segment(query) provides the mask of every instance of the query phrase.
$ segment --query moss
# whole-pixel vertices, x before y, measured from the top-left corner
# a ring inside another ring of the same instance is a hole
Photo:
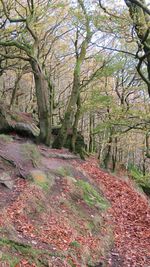
[[[53,256],[58,257],[64,257],[63,255],[56,253],[50,253],[50,252],[46,250],[42,250],[34,248],[32,246],[14,241],[12,240],[0,238],[0,247],[2,251],[3,248],[8,251],[6,252],[2,252],[0,260],[5,263],[8,263],[10,267],[14,267],[21,260],[22,256],[26,259],[32,264],[33,263],[35,263],[37,267],[44,266],[48,266],[44,264],[46,257],[46,256],[51,257]],[[14,255],[16,252],[17,257],[14,257]],[[19,252],[19,256],[18,254]]]
[[[8,136],[10,135],[0,134],[0,141],[5,142],[12,142],[13,141],[12,137]]]
[[[81,246],[79,242],[75,240],[71,242],[70,245],[71,246],[77,248],[79,248]]]
[[[81,189],[82,189],[82,196],[85,202],[90,206],[94,206],[102,210],[104,210],[108,208],[109,206],[109,204],[107,200],[98,193],[92,185],[87,182],[82,180],[78,180],[77,182],[77,186]]]
[[[33,165],[34,166],[36,167],[39,163],[40,165],[41,159],[41,155],[36,145],[28,143],[24,144],[23,144],[21,148],[22,150],[22,152],[24,156],[27,160],[31,160]]]
[[[52,175],[44,173],[43,171],[37,170],[32,170],[29,175],[28,178],[28,179],[32,181],[37,185],[41,187],[44,191],[48,191],[52,186],[54,183],[54,177]]]
[[[12,115],[11,113],[11,119],[17,121],[15,122],[20,122],[21,121],[21,117],[17,114],[13,113]]]
[[[64,166],[66,167],[61,167],[56,170],[56,172],[62,176],[72,176],[72,171],[70,166]]]
[[[2,254],[2,257],[0,258],[1,264],[1,266],[8,266],[5,264],[9,264],[9,267],[16,267],[17,265],[18,263],[19,265],[19,261],[18,257],[14,257],[14,255],[12,258],[12,255],[6,254]]]

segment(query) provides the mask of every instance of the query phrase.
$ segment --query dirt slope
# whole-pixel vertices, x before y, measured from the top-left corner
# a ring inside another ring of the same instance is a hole
[[[148,201],[145,196],[137,192],[130,183],[107,174],[100,170],[95,160],[91,159],[85,162],[77,158],[66,150],[61,151],[49,149],[43,146],[36,146],[26,140],[18,139],[13,140],[4,136],[0,136],[0,266],[23,267],[48,266],[61,267],[66,266],[83,267],[90,266],[97,267],[104,266],[117,267],[137,266],[146,267],[150,266],[150,257],[149,259],[150,246],[149,223],[150,212]]]

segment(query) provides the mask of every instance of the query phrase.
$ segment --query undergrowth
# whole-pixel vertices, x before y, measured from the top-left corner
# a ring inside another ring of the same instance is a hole
[[[36,145],[28,143],[24,144],[22,146],[22,152],[25,158],[25,159],[30,160],[31,160],[34,167],[38,166],[39,163],[40,165],[41,159],[41,155]]]
[[[107,209],[109,205],[107,200],[99,194],[91,184],[87,182],[82,180],[78,180],[77,182],[77,186],[82,189],[83,194],[83,198],[87,205],[88,204],[90,206],[94,206],[102,210],[103,210]]]
[[[8,135],[2,134],[0,134],[0,141],[4,142],[5,143],[14,141],[13,140],[13,138]]]
[[[31,263],[35,263],[37,267],[47,266],[48,262],[46,262],[46,256],[50,257],[54,256],[58,256],[61,257],[63,256],[57,253],[50,253],[50,252],[46,250],[42,250],[35,248],[34,248],[30,245],[25,244],[17,242],[12,240],[1,238],[0,239],[0,247],[1,251],[0,258],[0,262],[5,264],[9,264],[10,267],[14,267],[17,266],[22,258],[23,257],[24,257]],[[19,253],[19,258],[18,256]]]
[[[130,166],[129,170],[129,174],[131,177],[140,187],[149,189],[150,192],[150,174],[146,173],[148,174],[144,175],[143,174],[136,166]]]

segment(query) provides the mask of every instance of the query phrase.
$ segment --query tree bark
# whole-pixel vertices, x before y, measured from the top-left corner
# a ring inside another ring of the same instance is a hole
[[[78,123],[80,118],[81,108],[81,103],[80,94],[79,94],[77,102],[77,110],[75,116],[75,118],[73,126],[73,130],[71,144],[72,151],[75,153],[76,151],[76,143],[77,135]]]
[[[95,143],[94,140],[95,142],[93,133],[94,127],[94,114],[90,113],[89,118],[89,153],[93,153],[95,149]]]
[[[150,22],[150,14],[147,13],[149,12],[146,12],[145,8],[150,11],[147,7],[146,2],[145,0],[134,1],[132,0],[125,0],[125,2],[129,9],[130,15],[131,19],[132,18],[136,33],[139,39],[140,43],[138,43],[139,47],[139,51],[144,51],[144,56],[140,57],[138,57],[139,59],[139,63],[137,67],[137,70],[139,74],[143,80],[147,85],[149,97],[150,95],[150,30],[149,26]],[[146,62],[147,72],[147,78],[144,73],[142,73],[141,67],[145,60],[148,62]]]
[[[34,75],[35,84],[37,101],[38,107],[38,112],[40,128],[40,135],[39,137],[40,141],[49,146],[51,141],[51,128],[52,124],[51,119],[52,118],[51,114],[50,99],[50,95],[48,83],[44,74],[40,66],[36,60],[31,60],[31,64]]]
[[[73,126],[76,110],[76,106],[77,102],[80,92],[80,70],[81,64],[78,60],[74,71],[74,75],[73,84],[71,95],[63,121],[62,126],[58,135],[53,145],[56,148],[62,148],[64,145],[65,144],[68,132],[72,127]]]

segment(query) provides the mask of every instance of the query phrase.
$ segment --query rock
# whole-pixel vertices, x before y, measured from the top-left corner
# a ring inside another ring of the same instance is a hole
[[[3,103],[0,102],[0,133],[4,133],[11,132],[15,131],[15,132],[26,136],[35,137],[39,136],[40,132],[40,130],[36,125],[36,123],[32,117],[31,114],[25,113],[20,112],[10,111],[9,106],[7,106]]]
[[[19,133],[24,132],[28,133],[30,136],[30,134],[36,137],[38,137],[40,133],[40,131],[38,127],[33,123],[32,124],[21,122],[19,122],[15,124],[14,129],[15,131]]]
[[[0,183],[4,185],[9,189],[12,190],[14,184],[9,174],[10,173],[4,172],[0,174]]]
[[[74,159],[78,159],[80,158],[76,155],[70,154],[64,154],[56,153],[52,153],[47,155],[49,156],[47,157],[52,158],[57,158],[67,160]]]

